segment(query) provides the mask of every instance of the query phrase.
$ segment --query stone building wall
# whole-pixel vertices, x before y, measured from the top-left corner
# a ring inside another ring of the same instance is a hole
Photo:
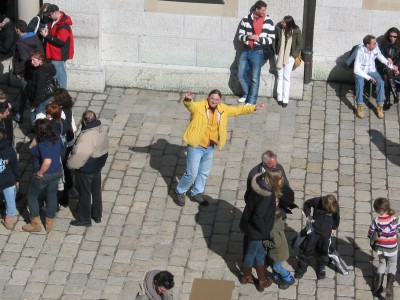
[[[68,63],[69,87],[77,90],[100,91],[107,85],[127,87],[135,87],[160,90],[206,92],[213,88],[219,88],[224,94],[240,93],[240,87],[237,80],[237,60],[242,45],[234,40],[240,20],[249,10],[255,1],[243,0],[229,0],[238,2],[236,16],[209,16],[190,14],[200,12],[188,10],[188,14],[153,12],[146,11],[146,0],[53,0],[59,7],[72,17],[75,37],[75,58]],[[360,42],[367,33],[382,35],[388,27],[397,25],[391,20],[399,19],[400,13],[366,9],[362,7],[368,0],[317,0],[314,43],[313,79],[351,81],[351,71],[343,68],[343,62],[352,46]],[[275,23],[279,22],[283,16],[291,14],[302,29],[304,0],[284,0],[278,1],[268,0],[268,13]],[[259,94],[266,96],[273,95],[275,66],[266,63],[263,68]],[[292,73],[291,97],[301,98],[303,86],[303,66]]]

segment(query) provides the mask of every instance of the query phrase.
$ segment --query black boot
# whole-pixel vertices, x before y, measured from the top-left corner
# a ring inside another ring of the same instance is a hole
[[[393,285],[395,277],[395,274],[392,274],[388,273],[387,278],[387,283],[385,291],[386,295],[393,295]]]
[[[392,78],[390,81],[391,87],[391,91],[393,95],[395,105],[396,104],[399,102],[399,98],[397,93],[396,84]]]
[[[327,278],[326,277],[325,266],[323,265],[318,265],[317,270],[317,278],[318,280],[323,279]]]
[[[385,111],[389,110],[391,106],[390,101],[390,93],[389,88],[388,86],[385,90],[385,98],[383,107],[384,111]]]
[[[375,277],[374,282],[373,288],[372,290],[374,295],[375,295],[382,292],[383,291],[383,287],[382,286],[384,278],[384,274],[380,273],[377,273]]]

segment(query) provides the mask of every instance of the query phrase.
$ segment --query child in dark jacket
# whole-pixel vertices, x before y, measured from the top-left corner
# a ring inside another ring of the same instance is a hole
[[[14,149],[11,145],[7,138],[6,131],[2,128],[0,128],[0,189],[2,192],[6,201],[6,214],[5,218],[1,220],[1,223],[9,230],[13,229],[16,218],[16,205],[15,201],[16,195],[16,188],[18,185],[18,166],[17,155]]]
[[[326,276],[325,267],[329,262],[328,249],[329,251],[329,244],[332,233],[332,231],[338,228],[340,221],[339,205],[337,199],[332,195],[330,194],[323,197],[318,197],[307,200],[304,204],[303,210],[306,216],[309,217],[311,213],[311,208],[313,208],[313,232],[307,235],[304,247],[298,258],[298,268],[295,273],[294,277],[298,279],[302,278],[310,263],[312,257],[315,253],[317,256],[317,279],[324,279]]]

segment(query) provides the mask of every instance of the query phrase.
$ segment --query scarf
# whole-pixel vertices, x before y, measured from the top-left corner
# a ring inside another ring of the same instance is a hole
[[[282,38],[281,41],[281,45],[279,51],[277,63],[277,68],[283,68],[283,66],[288,64],[289,62],[289,58],[291,49],[292,41],[292,34],[288,39],[286,43],[285,29],[282,29],[282,35],[281,33]]]

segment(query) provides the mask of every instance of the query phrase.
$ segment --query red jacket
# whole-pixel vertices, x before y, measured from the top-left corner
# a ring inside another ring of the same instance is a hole
[[[74,52],[74,42],[72,30],[71,26],[72,22],[71,18],[63,12],[61,12],[62,15],[52,29],[51,27],[52,23],[49,23],[48,27],[49,29],[49,34],[45,37],[46,45],[46,55],[47,59],[52,60],[61,61],[65,61],[73,58]]]

